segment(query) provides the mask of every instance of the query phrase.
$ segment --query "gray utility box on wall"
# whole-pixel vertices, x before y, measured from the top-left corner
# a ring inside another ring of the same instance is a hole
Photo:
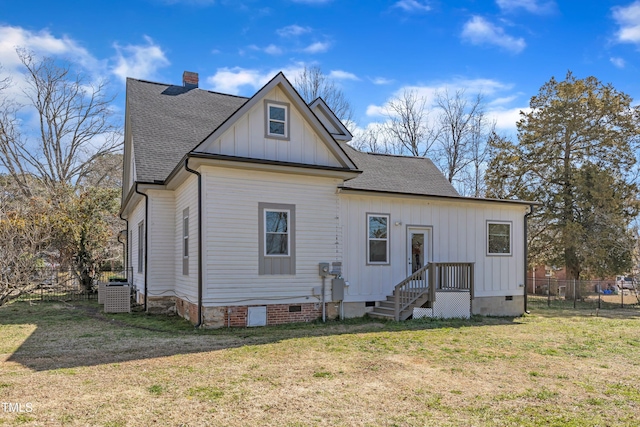
[[[345,280],[341,278],[336,278],[331,280],[332,286],[332,301],[342,301],[344,298],[344,296]]]

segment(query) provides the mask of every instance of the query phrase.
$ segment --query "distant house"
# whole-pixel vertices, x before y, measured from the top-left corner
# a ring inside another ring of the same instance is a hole
[[[362,153],[347,145],[352,136],[321,98],[307,105],[281,72],[249,99],[198,89],[198,74],[185,72],[181,86],[128,79],[126,94],[125,147],[121,216],[128,222],[128,260],[139,300],[149,310],[173,310],[193,323],[209,327],[262,325],[366,314],[403,320],[414,315],[443,316],[478,314],[515,315],[523,313],[525,271],[523,234],[528,205],[524,202],[461,197],[429,159]]]

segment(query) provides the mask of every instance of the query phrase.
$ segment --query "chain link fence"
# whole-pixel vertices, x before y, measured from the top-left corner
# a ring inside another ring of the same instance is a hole
[[[618,283],[612,280],[561,280],[550,278],[530,278],[527,280],[528,306],[531,309],[546,307],[551,308],[596,309],[618,309],[622,308],[635,309],[640,309],[640,290],[637,284],[630,282]]]

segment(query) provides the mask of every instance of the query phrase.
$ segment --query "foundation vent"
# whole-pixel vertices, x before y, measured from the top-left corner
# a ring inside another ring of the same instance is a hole
[[[249,327],[266,326],[267,322],[267,306],[259,306],[257,307],[248,307],[247,326]]]

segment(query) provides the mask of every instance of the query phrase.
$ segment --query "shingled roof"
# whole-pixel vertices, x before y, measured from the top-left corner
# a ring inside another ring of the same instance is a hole
[[[141,182],[164,181],[182,158],[194,148],[248,100],[248,98],[229,95],[193,88],[156,83],[128,78],[127,83],[127,104],[136,170],[137,180]]]
[[[165,180],[183,157],[192,150],[243,105],[247,102],[248,98],[229,95],[193,88],[163,84],[127,78],[127,107],[138,182],[161,182]],[[359,176],[344,183],[342,187],[348,189],[437,196],[459,196],[453,187],[429,159],[412,157],[365,153],[356,150],[344,143],[339,144],[362,172]]]
[[[368,153],[363,153],[343,144],[347,153],[362,172],[359,176],[344,183],[341,188],[357,190],[380,191],[396,193],[438,196],[460,197],[458,193],[430,159],[425,158]]]

